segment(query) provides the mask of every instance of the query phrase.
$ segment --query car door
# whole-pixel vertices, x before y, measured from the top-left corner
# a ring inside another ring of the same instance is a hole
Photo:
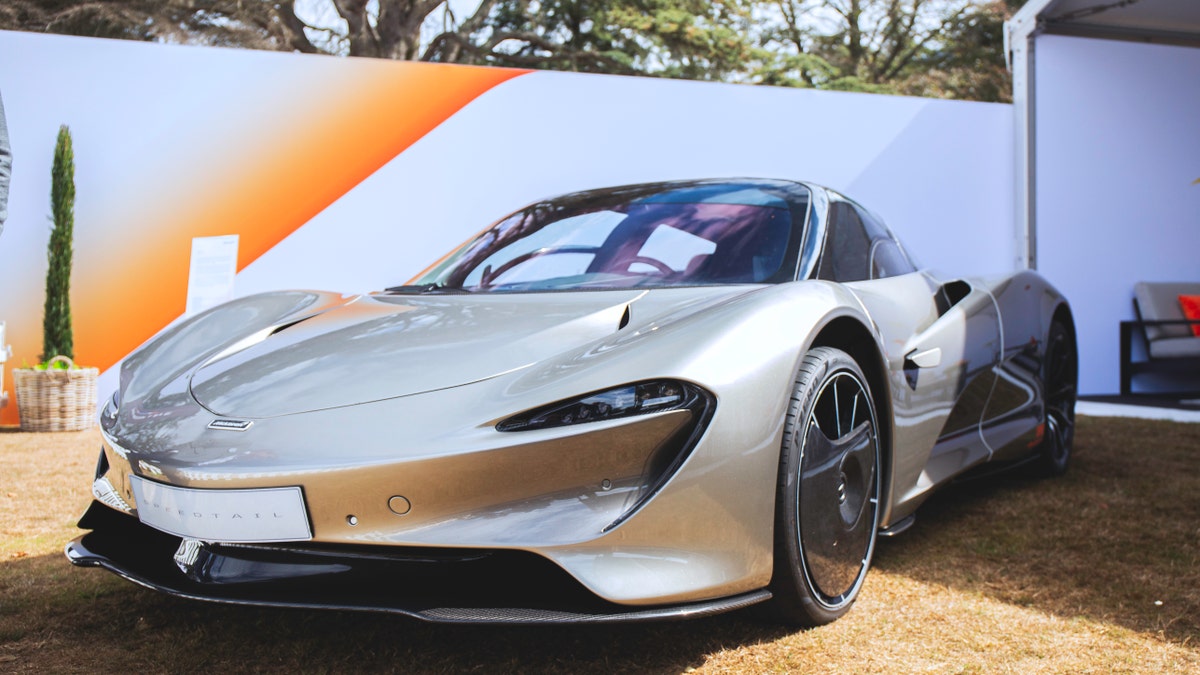
[[[817,277],[845,284],[859,298],[882,336],[893,396],[894,420],[892,488],[897,509],[909,504],[913,509],[930,489],[970,465],[987,459],[989,452],[977,430],[994,382],[993,368],[1000,357],[999,317],[990,294],[961,280],[943,284],[926,273],[917,272],[890,231],[869,214],[849,201],[834,201],[830,207],[826,243]]]

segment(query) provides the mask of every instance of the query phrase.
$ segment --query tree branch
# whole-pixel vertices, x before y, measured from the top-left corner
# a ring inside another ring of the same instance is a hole
[[[305,30],[309,26],[295,14],[294,0],[284,0],[277,5],[275,10],[289,37],[289,43],[294,49],[303,53],[318,53],[319,51],[306,35]]]

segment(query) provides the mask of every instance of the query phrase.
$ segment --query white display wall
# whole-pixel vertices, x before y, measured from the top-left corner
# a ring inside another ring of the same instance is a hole
[[[1116,393],[1119,389],[1119,321],[1133,318],[1132,289],[1137,281],[1200,281],[1200,185],[1192,184],[1200,175],[1200,49],[1056,36],[1039,36],[1036,45],[1036,176],[1038,268],[1070,298],[1076,318],[1081,360],[1080,389],[1083,394]]]
[[[1012,116],[1008,105],[565,73],[510,71],[0,32],[0,81],[15,155],[9,220],[0,242],[0,311],[15,353],[9,365],[36,362],[39,349],[51,159],[58,125],[70,124],[76,152],[76,262],[73,291],[78,359],[107,371],[101,389],[112,387],[112,368],[128,352],[185,311],[191,238],[239,235],[235,295],[291,287],[360,292],[402,283],[456,244],[502,215],[538,198],[573,190],[645,181],[726,176],[795,178],[814,181],[847,193],[883,217],[924,264],[952,275],[976,275],[1008,271],[1014,258]],[[15,422],[11,405],[0,421]]]

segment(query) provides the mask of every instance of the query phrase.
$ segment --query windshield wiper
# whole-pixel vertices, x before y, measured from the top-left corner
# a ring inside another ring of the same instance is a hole
[[[457,294],[470,293],[470,291],[460,287],[451,287],[438,283],[428,283],[430,284],[408,285],[403,285],[385,288],[385,292],[401,294]]]

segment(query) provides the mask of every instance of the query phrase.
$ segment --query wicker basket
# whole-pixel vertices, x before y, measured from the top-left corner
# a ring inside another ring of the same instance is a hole
[[[40,432],[53,431],[77,431],[91,428],[97,419],[96,392],[97,368],[74,368],[71,359],[64,356],[58,356],[51,359],[46,370],[37,370],[30,368],[13,369],[13,376],[21,430],[26,431]],[[65,371],[52,367],[59,362],[65,362],[68,367]]]

